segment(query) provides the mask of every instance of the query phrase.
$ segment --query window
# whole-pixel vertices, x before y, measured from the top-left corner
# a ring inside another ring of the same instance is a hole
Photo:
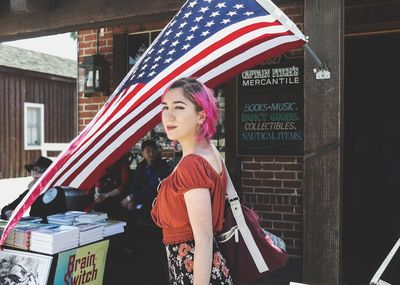
[[[24,103],[24,144],[26,150],[35,150],[40,149],[44,141],[44,105],[35,103]]]
[[[128,71],[130,70],[141,56],[147,49],[150,45],[156,38],[160,32],[161,31],[155,30],[157,31],[150,31],[138,33],[130,34],[128,36],[128,43],[127,41],[128,49]]]

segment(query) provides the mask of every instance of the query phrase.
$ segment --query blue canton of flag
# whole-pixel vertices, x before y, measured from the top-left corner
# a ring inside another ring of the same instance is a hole
[[[147,82],[153,78],[157,74],[186,53],[190,53],[193,48],[207,41],[208,38],[220,30],[227,28],[239,22],[252,17],[270,15],[257,2],[251,1],[238,1],[220,2],[209,0],[194,0],[186,3],[178,13],[162,32],[139,65],[134,70],[131,79],[143,82]]]

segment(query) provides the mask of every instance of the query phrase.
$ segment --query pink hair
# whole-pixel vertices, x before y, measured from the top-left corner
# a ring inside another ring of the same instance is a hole
[[[213,137],[216,132],[216,127],[219,117],[219,113],[217,107],[217,102],[214,96],[214,92],[202,83],[195,79],[191,78],[182,78],[177,80],[170,85],[162,96],[162,100],[167,92],[171,89],[178,88],[182,88],[185,97],[194,104],[197,112],[204,111],[205,117],[204,123],[201,126],[199,137],[203,136],[209,140]]]

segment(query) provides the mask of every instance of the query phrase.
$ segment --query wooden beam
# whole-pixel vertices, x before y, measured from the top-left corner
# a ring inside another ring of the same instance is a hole
[[[347,3],[345,10],[345,24],[346,22],[345,32],[346,36],[371,33],[392,32],[400,30],[400,0],[381,0],[381,1],[366,3]]]
[[[32,13],[32,12],[43,11],[49,11],[50,9],[54,9],[57,7],[58,1],[56,0],[13,0],[9,2],[9,6],[11,14]]]
[[[34,37],[65,32],[102,27],[112,25],[141,22],[145,19],[148,20],[164,18],[171,18],[183,4],[184,0],[153,0],[151,1],[145,0],[58,0],[57,7],[49,11],[40,11],[15,15],[10,14],[5,14],[3,9],[0,18],[0,42],[25,38]]]
[[[317,54],[323,63],[326,63],[331,75],[331,79],[325,80],[316,80],[313,70],[315,63],[309,54],[305,53],[305,99],[304,108],[305,112],[304,143],[305,152],[304,163],[304,245],[303,278],[306,284],[316,284],[337,285],[341,284],[341,240],[342,166],[343,99],[344,27],[344,0],[315,0],[313,1],[305,1],[305,30],[310,38],[309,45]]]

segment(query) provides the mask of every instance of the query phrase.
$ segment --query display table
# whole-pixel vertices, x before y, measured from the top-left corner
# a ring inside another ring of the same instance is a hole
[[[0,252],[0,284],[20,284],[20,282],[28,282],[22,284],[37,284],[39,285],[52,284],[56,285],[61,284],[82,284],[99,285],[103,284],[103,280],[109,244],[109,239],[104,239],[93,243],[75,248],[52,255],[48,255],[35,252],[10,249],[6,249]]]

